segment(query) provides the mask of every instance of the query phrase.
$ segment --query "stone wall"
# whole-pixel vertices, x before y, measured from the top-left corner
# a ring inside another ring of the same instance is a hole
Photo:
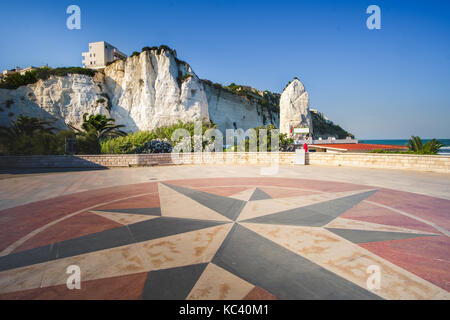
[[[450,156],[428,155],[390,154],[353,153],[308,153],[307,164],[314,165],[340,166],[353,167],[377,168],[390,169],[399,169],[427,171],[450,173]]]
[[[48,156],[0,156],[0,168],[85,168],[118,167],[128,167],[162,165],[191,164],[242,165],[262,165],[266,166],[276,162],[282,165],[295,165],[295,153],[248,153],[234,152],[236,153],[170,154],[109,155]],[[333,153],[313,153],[307,153],[306,164],[315,165],[394,169],[401,169],[450,173],[450,156],[444,156],[409,155],[389,154]]]

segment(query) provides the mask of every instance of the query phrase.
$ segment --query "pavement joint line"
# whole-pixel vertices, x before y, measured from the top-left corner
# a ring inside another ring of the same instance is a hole
[[[450,237],[450,232],[445,229],[434,223],[405,212],[402,211],[385,205],[370,201],[366,200],[365,201],[365,202],[384,208],[394,211],[398,213],[416,220],[431,226],[444,234],[448,237]]]

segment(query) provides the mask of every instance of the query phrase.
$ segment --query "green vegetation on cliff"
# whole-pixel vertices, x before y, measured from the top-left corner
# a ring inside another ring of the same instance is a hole
[[[318,112],[311,112],[312,121],[313,125],[313,133],[315,138],[322,137],[326,138],[330,136],[340,139],[344,139],[348,137],[354,138],[354,135],[341,128],[340,126],[333,123],[332,121],[326,120],[323,114]]]
[[[96,71],[89,69],[78,67],[51,68],[48,67],[43,67],[38,69],[27,72],[23,75],[16,73],[6,76],[0,83],[0,88],[7,89],[16,89],[21,86],[35,83],[40,80],[47,80],[51,76],[66,76],[70,74],[78,74],[91,76],[95,75]]]

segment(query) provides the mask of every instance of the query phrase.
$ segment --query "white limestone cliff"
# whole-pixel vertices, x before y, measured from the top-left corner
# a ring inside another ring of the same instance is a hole
[[[170,49],[152,49],[129,58],[125,61],[117,61],[105,68],[103,72],[99,72],[93,77],[84,75],[52,76],[47,80],[41,80],[34,84],[20,87],[14,90],[0,89],[0,126],[7,126],[21,114],[41,118],[56,120],[55,126],[62,129],[68,124],[79,126],[84,113],[93,114],[101,113],[116,119],[116,124],[125,124],[125,131],[151,130],[158,127],[175,123],[179,121],[210,120],[216,123],[221,130],[236,128],[246,129],[272,123],[278,125],[278,112],[274,112],[253,101],[227,91],[211,87],[199,79],[188,64],[177,59],[176,52]]]
[[[82,75],[70,75],[63,77],[52,77],[46,81],[41,80],[34,84],[20,87],[15,90],[0,89],[0,126],[8,126],[11,120],[15,120],[19,114],[41,118],[56,120],[54,126],[61,129],[66,128],[66,124],[78,124],[81,120],[84,113],[95,114],[109,114],[105,105],[96,101],[102,98],[101,91],[96,80],[90,76]]]
[[[312,134],[313,128],[312,120],[309,108],[309,96],[303,85],[296,77],[284,90],[280,98],[280,132],[290,135],[291,128],[304,128],[309,127]]]

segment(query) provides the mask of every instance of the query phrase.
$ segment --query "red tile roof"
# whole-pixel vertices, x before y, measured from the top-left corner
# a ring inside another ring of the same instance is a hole
[[[393,145],[371,144],[353,143],[354,144],[348,143],[350,144],[325,144],[311,145],[312,148],[312,146],[328,148],[333,148],[351,150],[374,150],[376,149],[389,150],[408,149],[405,146]]]

